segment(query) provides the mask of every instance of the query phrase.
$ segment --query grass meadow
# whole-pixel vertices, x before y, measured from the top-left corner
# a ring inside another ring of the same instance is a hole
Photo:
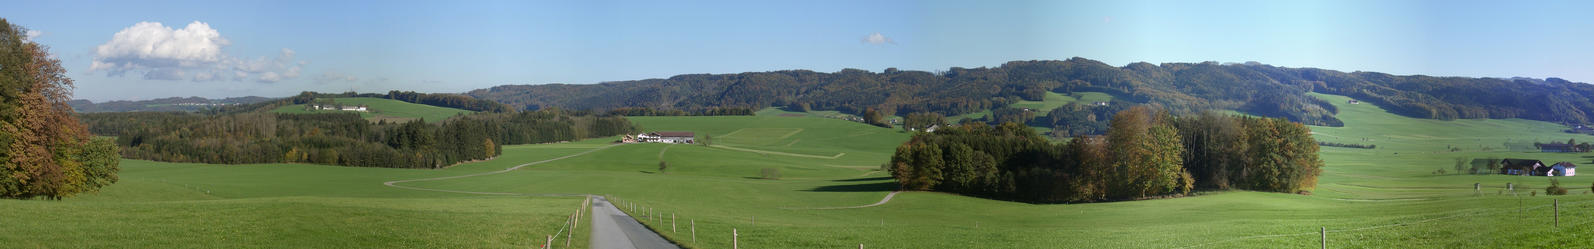
[[[329,98],[337,103],[350,106],[357,105],[367,105],[369,112],[359,112],[362,117],[373,122],[384,120],[388,122],[405,122],[416,119],[422,119],[430,123],[435,123],[456,115],[474,113],[474,111],[404,102],[396,100],[379,98],[358,97],[356,98]],[[277,113],[310,113],[343,112],[330,110],[305,110],[305,103],[295,105],[285,105],[272,110]]]
[[[0,201],[0,205],[12,210],[0,215],[10,226],[0,226],[0,243],[22,247],[294,247],[412,247],[481,248],[534,247],[557,228],[582,199],[563,197],[484,196],[399,189],[381,185],[386,181],[479,173],[585,151],[595,152],[500,174],[446,180],[400,183],[405,186],[453,190],[534,194],[581,193],[609,195],[616,204],[634,204],[677,219],[674,232],[668,219],[646,223],[668,238],[690,248],[730,248],[732,228],[740,234],[738,244],[747,248],[930,248],[1302,248],[1319,246],[1319,229],[1326,229],[1330,248],[1579,248],[1594,244],[1594,194],[1588,194],[1594,175],[1561,177],[1571,195],[1545,196],[1546,177],[1490,175],[1434,174],[1440,167],[1452,172],[1455,159],[1503,157],[1593,163],[1589,155],[1512,151],[1504,144],[1594,137],[1562,133],[1558,124],[1517,119],[1444,121],[1407,118],[1390,114],[1372,104],[1346,104],[1346,96],[1315,95],[1339,106],[1345,127],[1311,127],[1320,141],[1377,145],[1376,149],[1323,147],[1320,155],[1327,165],[1312,195],[1235,191],[1210,191],[1183,198],[1088,204],[1026,204],[927,192],[905,192],[883,205],[862,208],[816,209],[873,204],[895,189],[895,183],[879,167],[910,134],[854,122],[765,110],[758,116],[683,117],[631,117],[645,131],[691,131],[711,137],[712,145],[635,144],[605,147],[613,138],[551,144],[506,146],[502,157],[436,171],[283,164],[261,165],[207,165],[124,160],[122,181],[99,193],[60,201]],[[762,179],[763,169],[779,169],[781,179]],[[1555,226],[1552,202],[1559,201],[1559,226]],[[1518,186],[1516,195],[1502,190],[1507,182]],[[688,222],[697,224],[695,241],[689,231]],[[587,244],[578,231],[577,248]],[[660,172],[659,161],[670,166]]]

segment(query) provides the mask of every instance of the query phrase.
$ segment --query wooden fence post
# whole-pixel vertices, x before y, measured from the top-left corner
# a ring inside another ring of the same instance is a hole
[[[1326,249],[1326,227],[1320,227],[1321,243],[1321,248]]]
[[[695,236],[695,219],[690,220],[689,221],[691,224],[691,234],[692,240],[695,244],[696,241]]]
[[[552,235],[547,235],[547,237],[544,248],[551,248],[553,239]]]
[[[738,236],[736,229],[733,228],[733,249],[739,249],[738,238],[739,234]]]
[[[569,227],[570,227],[570,231],[566,233],[567,237],[565,248],[569,248],[573,235],[574,231],[575,233],[573,218],[572,221]]]
[[[674,213],[673,212],[671,216],[672,220],[672,234],[676,232],[676,226],[677,220]]]

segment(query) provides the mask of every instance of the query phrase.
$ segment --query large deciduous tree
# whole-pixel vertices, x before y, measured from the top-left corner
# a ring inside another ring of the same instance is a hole
[[[119,157],[114,145],[107,148],[108,139],[90,140],[86,128],[74,116],[74,111],[66,104],[70,99],[73,83],[58,60],[51,57],[46,47],[24,39],[25,29],[0,18],[0,90],[0,133],[0,198],[24,198],[41,197],[56,199],[94,190],[117,181],[116,174]]]

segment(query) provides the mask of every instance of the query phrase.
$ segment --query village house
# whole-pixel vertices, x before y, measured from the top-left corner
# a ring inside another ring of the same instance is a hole
[[[1500,174],[1513,175],[1529,175],[1539,168],[1545,168],[1545,166],[1540,160],[1524,159],[1503,159],[1501,162]]]
[[[690,144],[695,143],[695,132],[663,131],[665,132],[654,132],[638,134],[634,136],[629,136],[629,135],[622,137],[622,142],[629,143],[641,143],[645,142],[650,143],[667,143]]]
[[[1572,163],[1568,162],[1558,162],[1550,167],[1547,176],[1575,176],[1575,171],[1576,165]]]

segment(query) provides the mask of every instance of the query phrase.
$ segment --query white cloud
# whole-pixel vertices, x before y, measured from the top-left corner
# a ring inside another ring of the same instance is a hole
[[[38,37],[44,35],[44,32],[36,30],[27,30],[25,34],[25,39],[28,40],[33,40]]]
[[[862,39],[862,43],[875,44],[897,44],[894,40],[881,34],[877,32],[869,35]]]
[[[254,77],[257,82],[269,83],[298,77],[305,62],[294,62],[295,51],[284,48],[276,58],[243,59],[226,54],[221,50],[232,43],[207,23],[195,21],[180,29],[174,29],[157,22],[139,22],[114,34],[111,40],[96,47],[90,71],[96,72],[103,71],[112,76],[122,76],[129,72],[142,73],[144,79],[209,81],[222,80],[229,74],[235,82]]]

